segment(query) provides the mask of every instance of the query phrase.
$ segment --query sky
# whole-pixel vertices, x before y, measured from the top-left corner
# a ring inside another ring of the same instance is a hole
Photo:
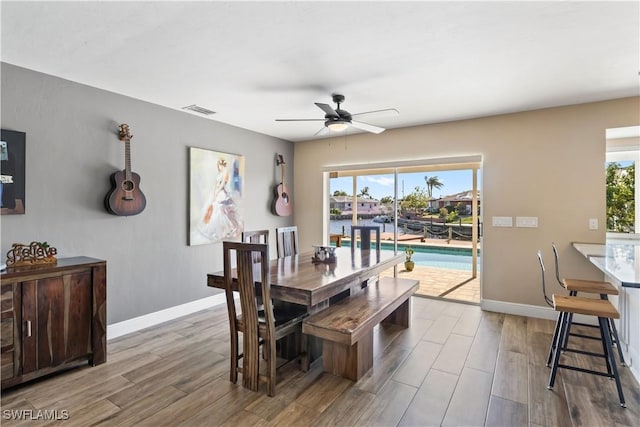
[[[426,192],[426,185],[425,176],[429,177],[437,176],[443,187],[439,189],[433,188],[433,196],[437,198],[473,189],[472,188],[472,170],[458,170],[456,171],[441,171],[399,174],[398,177],[399,181],[398,196],[402,199],[404,190],[404,195],[411,194],[417,185]],[[374,198],[379,200],[383,197],[388,196],[394,197],[393,174],[387,174],[385,175],[373,175],[359,176],[357,179],[358,193],[365,187],[369,187],[369,194]],[[352,189],[352,177],[331,178],[330,189],[331,195],[336,191],[344,191],[351,195]],[[477,185],[480,187],[480,178]]]

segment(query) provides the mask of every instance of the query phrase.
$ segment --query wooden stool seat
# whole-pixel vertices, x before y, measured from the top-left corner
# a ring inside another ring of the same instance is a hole
[[[579,279],[564,278],[562,282],[565,289],[571,292],[583,292],[597,294],[614,295],[618,295],[619,293],[618,289],[612,284],[608,282],[602,281],[583,280]]]
[[[612,319],[617,319],[620,317],[618,311],[609,300],[604,300],[572,296],[566,296],[553,294],[552,297],[554,308],[556,311],[568,313],[580,314]]]

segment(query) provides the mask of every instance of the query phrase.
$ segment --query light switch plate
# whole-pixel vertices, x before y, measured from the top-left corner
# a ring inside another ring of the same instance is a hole
[[[597,230],[598,228],[598,219],[596,218],[593,218],[589,219],[589,229],[592,230]]]
[[[512,227],[513,225],[513,218],[511,217],[498,217],[494,216],[493,218],[492,216],[492,226],[497,227]]]
[[[531,228],[537,228],[538,226],[538,218],[536,217],[516,217],[516,227]]]

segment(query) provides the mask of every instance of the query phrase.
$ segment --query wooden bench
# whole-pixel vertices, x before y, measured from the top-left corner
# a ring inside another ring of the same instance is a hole
[[[418,280],[388,277],[382,277],[375,283],[371,284],[356,294],[345,298],[323,310],[308,317],[303,323],[302,333],[320,338],[322,342],[323,369],[326,372],[356,381],[362,377],[373,365],[373,329],[378,323],[394,324],[409,328],[410,310],[410,297],[417,291],[419,284]]]

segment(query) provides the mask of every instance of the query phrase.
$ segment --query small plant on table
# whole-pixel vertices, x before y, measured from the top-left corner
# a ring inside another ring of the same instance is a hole
[[[405,263],[404,261],[405,270],[410,271],[414,269],[415,264],[413,260],[412,259],[412,255],[414,254],[414,250],[411,246],[407,246],[404,251],[405,253]]]

